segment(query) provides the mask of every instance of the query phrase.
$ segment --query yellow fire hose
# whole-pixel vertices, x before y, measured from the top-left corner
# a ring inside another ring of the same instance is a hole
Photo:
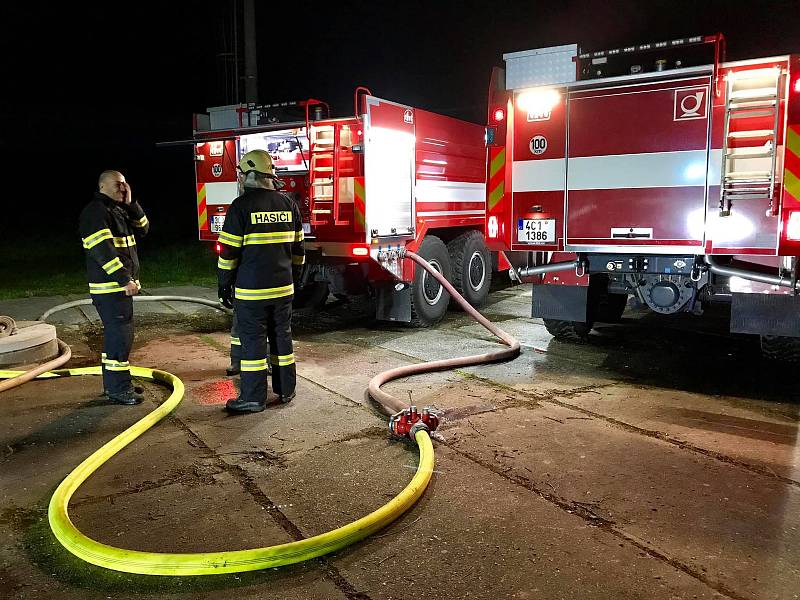
[[[68,505],[73,494],[86,479],[113,456],[169,414],[184,398],[184,384],[178,377],[165,371],[132,366],[131,375],[164,383],[172,388],[172,392],[165,402],[89,456],[62,481],[51,498],[48,511],[49,523],[56,537],[65,548],[78,557],[93,564],[114,570],[138,574],[187,576],[231,573],[258,570],[301,562],[341,549],[364,538],[394,521],[417,501],[428,485],[434,468],[434,452],[429,433],[438,423],[438,418],[426,409],[421,414],[401,400],[382,390],[381,385],[396,378],[427,372],[512,359],[520,354],[520,343],[513,337],[490,322],[467,302],[439,272],[412,251],[401,254],[416,262],[441,284],[468,314],[501,340],[508,348],[486,354],[428,362],[389,370],[373,377],[368,386],[369,395],[393,415],[389,425],[394,434],[407,434],[415,440],[420,452],[419,465],[410,483],[388,503],[364,517],[339,528],[307,539],[266,547],[244,550],[195,553],[164,553],[136,551],[105,545],[86,536],[77,529],[69,518]],[[0,370],[0,378],[13,380],[0,385],[0,392],[33,379],[102,374],[101,367],[58,369],[41,373],[44,369],[58,366],[69,360],[69,348],[61,342],[62,356],[31,371]],[[44,316],[66,305],[49,310]]]
[[[86,479],[114,455],[170,413],[183,400],[184,384],[178,377],[165,371],[132,366],[131,375],[153,380],[172,386],[172,392],[165,402],[89,456],[61,482],[50,501],[48,515],[51,528],[59,542],[74,555],[92,564],[123,572],[154,575],[206,575],[252,571],[296,563],[336,551],[364,538],[389,524],[410,508],[423,493],[429,482],[434,466],[434,451],[429,435],[423,430],[416,432],[415,437],[420,453],[419,465],[411,482],[391,501],[368,515],[339,528],[307,539],[271,546],[244,550],[191,553],[168,553],[146,552],[114,547],[95,541],[79,531],[69,518],[68,505],[73,494]],[[101,367],[52,370],[36,377],[45,378],[87,375],[101,375]],[[23,371],[0,370],[0,380],[21,376]]]

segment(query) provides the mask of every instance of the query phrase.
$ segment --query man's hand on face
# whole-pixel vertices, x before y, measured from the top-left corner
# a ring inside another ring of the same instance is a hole
[[[128,282],[124,288],[126,296],[133,296],[138,294],[140,287],[136,282],[132,280],[132,281]]]
[[[132,201],[132,196],[130,184],[126,182],[121,183],[123,195],[123,202],[128,205],[130,205]]]

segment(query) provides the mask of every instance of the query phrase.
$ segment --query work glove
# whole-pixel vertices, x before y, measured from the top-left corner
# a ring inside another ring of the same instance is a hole
[[[232,288],[229,284],[228,286],[218,286],[218,297],[221,304],[225,307],[231,309],[233,308],[232,295]]]

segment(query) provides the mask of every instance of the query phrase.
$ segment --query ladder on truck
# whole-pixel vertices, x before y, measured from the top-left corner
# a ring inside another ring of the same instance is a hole
[[[309,174],[311,183],[310,198],[311,225],[346,225],[350,222],[340,219],[339,208],[339,175],[338,170],[339,164],[340,128],[339,124],[314,126],[312,130],[312,134],[310,154],[310,170]]]
[[[730,71],[727,78],[720,200],[720,216],[729,216],[736,201],[769,200],[769,214],[775,214],[776,205],[774,201],[781,92],[782,71],[780,67],[735,71]]]

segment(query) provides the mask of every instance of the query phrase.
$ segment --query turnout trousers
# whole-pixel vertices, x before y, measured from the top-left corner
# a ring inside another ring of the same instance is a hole
[[[119,394],[132,390],[132,385],[130,371],[130,366],[128,360],[132,345],[134,333],[133,314],[133,299],[122,292],[92,295],[93,304],[98,312],[104,327],[104,351],[102,355],[102,370],[104,390],[110,394]]]
[[[296,371],[291,332],[292,296],[276,300],[235,300],[235,307],[241,350],[241,399],[248,402],[267,403],[267,364],[272,364],[272,390],[280,396],[288,396],[294,393],[296,384]]]
[[[239,329],[236,311],[234,311],[230,333],[230,364],[232,368],[239,369],[241,358],[241,343],[239,335]]]

